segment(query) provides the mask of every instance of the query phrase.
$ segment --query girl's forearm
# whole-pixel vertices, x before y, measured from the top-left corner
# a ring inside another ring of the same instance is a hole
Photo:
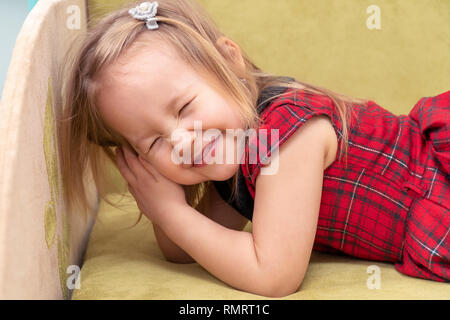
[[[168,261],[175,263],[194,263],[195,261],[182,249],[177,245],[169,238],[165,234],[163,230],[157,225],[153,222],[153,227],[155,236],[161,251]]]
[[[252,234],[244,231],[238,231],[226,228],[205,216],[189,206],[184,206],[167,214],[164,221],[160,225],[169,238],[184,250],[204,268],[219,279],[233,287],[243,291],[265,296],[271,296],[270,275],[266,274],[258,262]]]

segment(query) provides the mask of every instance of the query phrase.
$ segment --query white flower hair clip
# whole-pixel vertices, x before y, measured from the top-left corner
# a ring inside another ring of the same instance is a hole
[[[155,2],[144,2],[134,8],[130,9],[128,12],[132,17],[138,20],[142,20],[146,21],[146,25],[149,30],[153,30],[158,28],[157,19],[155,18],[157,11],[158,5],[158,1],[153,1]]]

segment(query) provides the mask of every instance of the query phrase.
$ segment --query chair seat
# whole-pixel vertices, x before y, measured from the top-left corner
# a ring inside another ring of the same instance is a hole
[[[72,299],[168,299],[172,300],[189,299],[267,299],[264,297],[244,292],[231,287],[213,276],[198,264],[176,264],[166,261],[159,248],[155,238],[151,222],[145,217],[134,227],[130,228],[137,220],[140,212],[130,194],[123,198],[118,194],[113,194],[108,198],[114,203],[119,202],[124,210],[117,209],[105,202],[101,203],[97,219],[90,237],[81,272],[81,288],[73,291]],[[408,277],[397,272],[392,264],[360,260],[349,257],[313,252],[308,270],[303,283],[297,292],[282,299],[450,299],[450,294],[447,284]],[[369,289],[367,282],[372,273],[368,273],[368,267],[374,265],[380,268],[380,288]],[[251,221],[244,230],[251,231]]]

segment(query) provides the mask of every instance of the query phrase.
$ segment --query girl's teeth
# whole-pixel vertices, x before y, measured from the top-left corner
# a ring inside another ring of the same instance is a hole
[[[205,154],[203,156],[203,162],[205,163],[210,161],[215,155],[215,145],[216,141],[213,141],[208,147],[206,151],[205,149]],[[212,148],[212,152],[211,150]]]

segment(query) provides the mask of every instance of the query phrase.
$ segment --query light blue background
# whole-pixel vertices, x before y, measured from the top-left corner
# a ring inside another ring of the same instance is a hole
[[[38,0],[0,0],[0,38],[2,42],[0,46],[0,92],[2,92],[7,72],[15,42],[21,28],[29,11],[35,4]]]
[[[39,0],[28,0],[28,6],[29,10],[31,10],[37,2]]]

